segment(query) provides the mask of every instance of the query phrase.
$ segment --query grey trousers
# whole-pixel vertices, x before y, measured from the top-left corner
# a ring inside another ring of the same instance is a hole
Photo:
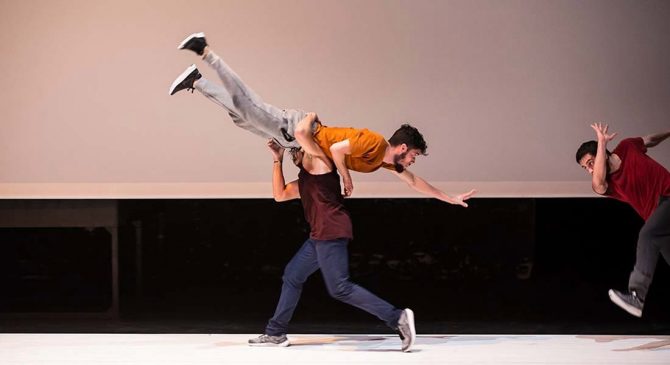
[[[643,300],[645,299],[655,271],[659,255],[662,255],[666,262],[670,265],[670,197],[661,197],[659,204],[656,209],[645,223],[640,231],[637,244],[636,261],[634,269],[630,275],[629,282],[629,290],[635,290],[639,298]]]
[[[266,103],[252,90],[244,84],[242,80],[235,73],[218,55],[210,51],[204,59],[218,74],[222,85],[210,81],[202,77],[194,83],[194,87],[209,99],[226,110],[236,125],[266,139],[272,138],[284,148],[300,147],[294,137],[294,132],[296,124],[305,117],[306,113],[300,110],[290,109],[282,109]]]

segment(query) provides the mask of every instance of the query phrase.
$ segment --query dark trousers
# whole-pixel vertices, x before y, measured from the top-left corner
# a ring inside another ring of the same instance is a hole
[[[347,239],[329,240],[327,241],[308,239],[297,252],[286,266],[283,277],[283,284],[279,301],[274,315],[269,321],[265,331],[266,334],[275,336],[287,333],[289,322],[299,301],[303,285],[307,278],[317,270],[321,270],[327,290],[332,297],[343,302],[364,310],[382,320],[391,328],[396,329],[401,311],[365,289],[351,282],[349,278]]]
[[[652,281],[659,255],[662,255],[666,262],[670,265],[670,197],[662,197],[657,208],[645,223],[639,234],[637,246],[636,261],[634,269],[631,274],[629,280],[629,290],[635,290],[639,298],[643,300],[645,299],[650,285]]]

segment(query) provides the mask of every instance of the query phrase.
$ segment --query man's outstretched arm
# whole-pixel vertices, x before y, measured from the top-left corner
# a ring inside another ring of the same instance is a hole
[[[472,197],[477,191],[474,189],[466,193],[456,195],[452,197],[433,186],[420,177],[413,174],[409,170],[405,169],[402,173],[392,172],[397,176],[415,190],[423,194],[451,204],[460,205],[464,207],[468,207],[468,205],[465,201]]]
[[[649,147],[653,147],[657,145],[669,137],[670,137],[670,131],[666,131],[666,132],[648,135],[644,137],[643,138],[644,145],[649,148]]]

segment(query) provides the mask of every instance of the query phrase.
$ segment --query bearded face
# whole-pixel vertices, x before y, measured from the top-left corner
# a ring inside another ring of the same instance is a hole
[[[401,173],[405,170],[405,166],[401,163],[405,158],[406,157],[408,152],[406,150],[405,152],[398,154],[394,156],[393,161],[394,168],[396,172]]]
[[[396,172],[401,173],[415,162],[417,156],[421,155],[421,150],[417,149],[406,149],[405,151],[394,155],[393,160],[393,164]]]

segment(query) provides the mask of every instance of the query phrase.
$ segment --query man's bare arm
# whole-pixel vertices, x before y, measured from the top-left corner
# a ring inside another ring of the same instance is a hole
[[[657,145],[669,137],[670,137],[670,131],[666,131],[666,132],[648,135],[644,137],[643,138],[644,145],[649,148],[649,147],[653,147]]]
[[[298,183],[297,179],[285,185],[281,163],[274,163],[273,172],[273,197],[275,201],[280,202],[300,198],[299,191]]]
[[[608,134],[608,125],[603,123],[595,123],[591,125],[597,136],[597,150],[594,162],[592,178],[592,189],[597,193],[601,195],[607,193],[608,185],[606,180],[607,168],[607,143],[613,139],[616,133]]]
[[[273,157],[273,167],[272,178],[273,198],[279,202],[299,198],[299,189],[297,180],[293,181],[288,184],[285,184],[285,179],[283,173],[283,169],[282,165],[283,163],[284,149],[272,140],[269,140],[267,144]]]
[[[457,196],[452,197],[433,186],[422,178],[413,174],[409,170],[405,169],[402,173],[392,172],[397,176],[415,190],[423,194],[440,200],[452,204],[468,207],[468,205],[465,201],[467,200],[477,192],[474,189],[466,193],[455,195]]]
[[[348,139],[335,143],[330,147],[330,151],[332,155],[333,161],[339,173],[342,177],[344,188],[344,196],[351,196],[353,189],[353,184],[349,170],[346,166],[345,159],[346,155],[351,154],[351,148],[350,143]]]

